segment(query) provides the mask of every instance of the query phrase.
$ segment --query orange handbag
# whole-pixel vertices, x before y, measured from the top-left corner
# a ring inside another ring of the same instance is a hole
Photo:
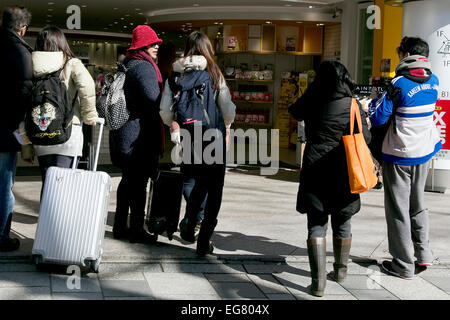
[[[355,99],[352,99],[350,111],[350,134],[342,137],[345,149],[348,171],[349,181],[351,193],[362,193],[374,187],[377,183],[377,179],[375,167],[370,151],[367,145],[362,132],[362,123],[358,104]],[[354,127],[355,115],[357,122],[359,133],[354,134]]]

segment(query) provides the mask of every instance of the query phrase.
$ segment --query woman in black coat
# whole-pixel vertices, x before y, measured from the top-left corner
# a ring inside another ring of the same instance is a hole
[[[325,61],[320,66],[316,78],[304,94],[293,104],[289,108],[289,113],[299,121],[304,120],[305,124],[306,144],[300,176],[300,183],[297,201],[297,212],[306,213],[308,221],[308,236],[307,245],[312,278],[312,295],[323,296],[326,283],[326,236],[328,221],[330,214],[333,233],[333,249],[335,258],[333,278],[340,283],[345,279],[351,243],[351,217],[360,210],[360,198],[358,194],[352,194],[350,190],[345,151],[341,136],[349,134],[350,120],[350,108],[354,83],[345,67],[337,61]],[[370,135],[366,121],[362,121],[365,139],[369,143]],[[360,108],[361,118],[365,119],[364,111]]]
[[[127,108],[130,113],[129,121],[118,130],[110,131],[110,146],[111,158],[114,165],[122,169],[122,178],[117,191],[117,201],[115,219],[113,229],[113,234],[116,239],[129,238],[130,243],[151,243],[156,239],[143,228],[145,215],[146,189],[149,178],[156,179],[158,172],[158,160],[164,149],[164,130],[162,121],[159,114],[159,106],[162,89],[162,76],[155,62],[159,46],[162,41],[148,25],[140,25],[133,30],[132,43],[127,52],[126,59],[122,62],[128,69],[124,85],[124,91]],[[130,211],[130,229],[127,228],[127,222],[129,209]]]

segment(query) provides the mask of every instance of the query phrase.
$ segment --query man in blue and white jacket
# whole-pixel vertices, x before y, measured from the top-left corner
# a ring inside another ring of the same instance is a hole
[[[406,279],[411,279],[415,272],[415,264],[423,268],[432,264],[434,257],[429,244],[428,212],[424,203],[424,191],[430,160],[442,147],[438,133],[433,120],[433,116],[438,95],[439,80],[431,71],[431,64],[427,58],[429,53],[428,43],[419,38],[404,37],[398,49],[400,62],[396,69],[396,76],[392,81],[393,86],[400,89],[395,99],[387,93],[383,93],[380,98],[373,100],[369,107],[369,116],[373,126],[379,126],[384,124],[392,117],[382,147],[382,159],[383,181],[385,188],[385,211],[388,230],[389,251],[393,257],[392,261],[383,261],[382,268],[390,274]],[[413,245],[416,262],[410,253],[411,245]]]

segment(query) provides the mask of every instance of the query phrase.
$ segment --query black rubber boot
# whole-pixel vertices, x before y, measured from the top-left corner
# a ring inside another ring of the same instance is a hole
[[[157,239],[157,235],[153,235],[147,232],[144,228],[144,217],[143,215],[141,216],[130,216],[130,226],[129,239],[130,243],[143,243],[145,244],[156,243]]]
[[[312,284],[311,285],[311,292],[314,296],[323,297],[326,285],[326,238],[311,238],[307,240],[307,244],[309,260],[311,271]]]
[[[127,224],[128,216],[128,215],[121,214],[116,211],[113,228],[113,237],[116,239],[127,239],[129,236],[129,232]]]
[[[333,247],[335,262],[333,265],[334,269],[333,278],[336,282],[342,282],[346,279],[347,273],[347,268],[349,257],[351,245],[352,237],[348,238],[333,238]]]
[[[202,257],[208,254],[212,254],[213,253],[214,247],[211,241],[210,240],[213,234],[213,233],[218,221],[216,218],[211,224],[205,224],[205,220],[203,220],[200,230],[197,242],[197,247],[196,252],[199,257]]]

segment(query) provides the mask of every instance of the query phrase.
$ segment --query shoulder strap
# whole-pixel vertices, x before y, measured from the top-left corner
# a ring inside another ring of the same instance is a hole
[[[355,117],[356,117],[359,133],[362,133],[362,122],[358,104],[357,103],[355,98],[352,98],[351,102],[350,113],[350,135],[353,135],[354,129],[354,125]]]

